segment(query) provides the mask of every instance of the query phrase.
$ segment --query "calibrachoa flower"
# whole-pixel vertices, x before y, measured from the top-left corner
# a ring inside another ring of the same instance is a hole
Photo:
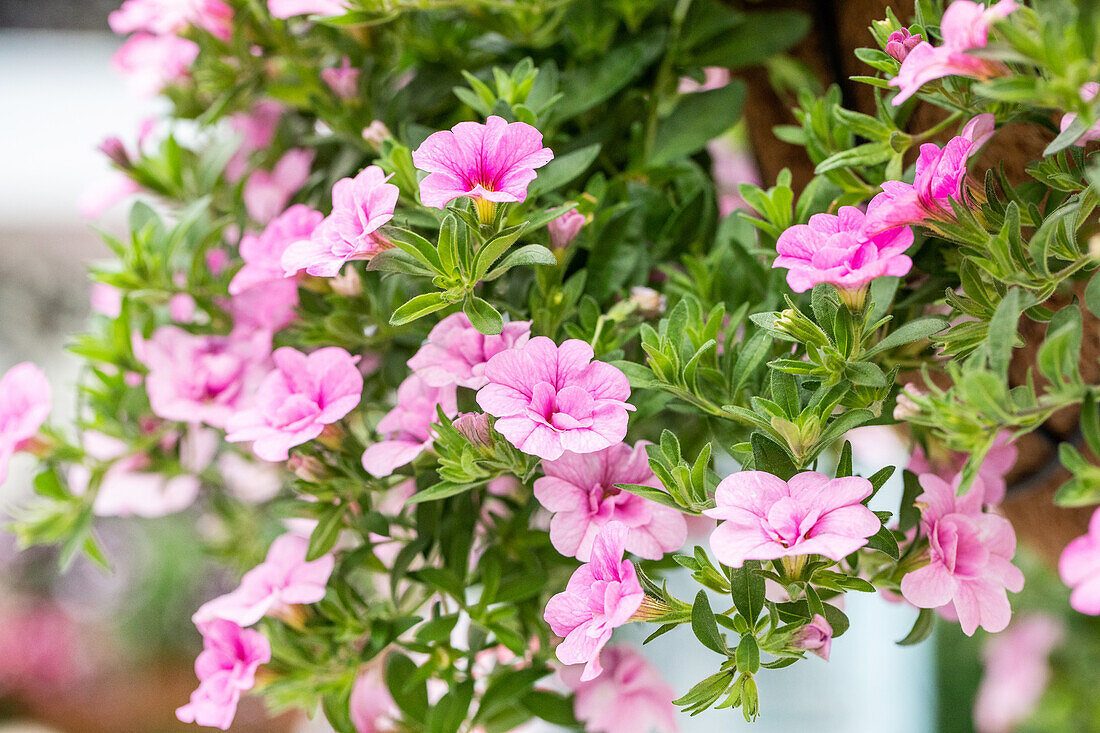
[[[884,276],[902,276],[909,272],[913,262],[904,252],[913,243],[913,233],[907,226],[889,229],[870,235],[864,233],[865,214],[855,207],[843,206],[836,215],[822,213],[813,215],[808,224],[791,226],[780,235],[776,245],[777,257],[771,267],[788,269],[787,282],[793,291],[801,293],[821,283],[829,283],[835,286],[845,300],[861,306],[863,293],[873,279]]]
[[[138,33],[131,36],[116,52],[112,58],[112,63],[118,71],[126,76],[128,85],[134,93],[145,96],[154,96],[170,84],[187,77],[190,67],[198,56],[199,46],[193,41],[173,35],[152,35],[145,33]]]
[[[342,15],[347,12],[347,6],[344,0],[268,0],[268,10],[276,18],[284,19],[299,15],[314,15],[331,16]]]
[[[586,222],[586,217],[575,209],[571,209],[551,221],[547,225],[551,246],[555,249],[564,249],[575,239]]]
[[[671,702],[676,696],[673,690],[640,652],[630,646],[615,646],[605,650],[602,656],[605,672],[595,679],[581,682],[582,671],[577,665],[559,670],[559,677],[574,693],[574,714],[589,733],[641,733],[646,730],[661,733],[675,733],[678,729],[676,721],[677,707]]]
[[[340,66],[321,70],[320,75],[322,79],[340,99],[352,99],[358,95],[358,86],[360,74],[360,69],[351,66],[350,60],[346,55],[342,60]]]
[[[1048,684],[1050,677],[1049,655],[1063,638],[1064,630],[1059,619],[1046,615],[1037,615],[1016,621],[1004,632],[988,638],[982,653],[984,672],[975,700],[973,715],[976,729],[979,733],[1009,733],[1032,714]]]
[[[269,340],[271,334],[280,330],[297,318],[296,308],[299,302],[298,283],[294,280],[281,279],[266,281],[248,288],[222,302],[233,318],[235,335],[265,333]]]
[[[392,219],[399,194],[398,187],[387,182],[390,176],[377,166],[370,165],[353,178],[346,178],[337,182],[333,189],[333,210],[316,229],[310,239],[293,243],[282,256],[282,265],[287,275],[291,275],[303,269],[310,275],[325,277],[335,276],[346,261],[356,259],[368,259],[390,245],[376,230]]]
[[[950,604],[957,615],[963,632],[971,636],[979,625],[991,632],[999,632],[1007,626],[1012,613],[1005,589],[1017,592],[1022,589],[1024,578],[1020,570],[1011,564],[1017,542],[1012,526],[1004,517],[982,512],[983,488],[975,485],[963,496],[956,495],[960,477],[951,484],[932,474],[924,474],[918,478],[925,491],[916,499],[922,506],[921,533],[929,539],[929,564],[905,574],[901,582],[901,591],[906,600],[921,608],[937,608]]]
[[[914,184],[888,180],[882,184],[882,191],[869,202],[864,228],[864,232],[875,233],[910,224],[919,224],[926,220],[955,220],[951,200],[968,203],[970,192],[967,186],[967,161],[974,144],[968,137],[958,136],[949,141],[943,148],[931,143],[923,144],[915,168]]]
[[[978,471],[979,484],[983,491],[982,504],[996,506],[1003,501],[1006,491],[1006,475],[1015,465],[1018,453],[1015,445],[1011,441],[1011,434],[1007,431],[1002,431],[998,435]],[[914,446],[907,469],[917,475],[933,473],[946,481],[952,480],[965,466],[969,454],[959,452],[949,451],[942,455],[933,454],[934,460],[930,462],[919,442]]]
[[[447,203],[459,197],[468,196],[474,199],[483,221],[487,221],[495,203],[525,201],[529,184],[536,178],[535,170],[547,164],[554,156],[550,149],[542,146],[542,134],[532,126],[522,122],[508,123],[501,117],[492,114],[484,123],[460,122],[450,130],[433,133],[412,154],[416,167],[430,174],[420,182],[420,198],[425,206],[443,209]]]
[[[350,700],[350,717],[357,733],[384,733],[395,730],[394,721],[401,714],[384,682],[381,665],[373,664],[366,667],[357,677],[352,689]]]
[[[536,479],[533,494],[545,508],[554,513],[550,527],[551,544],[562,554],[588,562],[596,535],[609,521],[620,521],[627,527],[626,550],[646,559],[659,559],[666,553],[679,549],[685,541],[687,528],[683,515],[676,510],[616,488],[615,484],[630,483],[662,488],[650,469],[644,443],[639,441],[633,448],[622,442],[597,452],[582,455],[567,452],[556,460],[542,462],[545,476]]]
[[[233,721],[241,694],[254,686],[257,667],[271,660],[271,648],[266,638],[257,631],[243,628],[227,620],[213,620],[199,630],[203,633],[204,649],[195,661],[195,672],[200,681],[199,687],[193,692],[189,703],[177,709],[176,716],[183,722],[227,730]]]
[[[951,75],[958,75],[984,79],[1006,74],[1008,69],[1003,64],[967,54],[966,50],[986,47],[991,23],[1008,15],[1018,6],[1015,0],[1003,0],[988,8],[984,4],[967,0],[955,0],[944,13],[940,28],[944,43],[939,48],[922,41],[910,50],[903,60],[897,76],[888,83],[900,90],[893,100],[893,105],[900,105],[928,82]]]
[[[557,658],[564,664],[585,664],[580,681],[585,682],[598,676],[602,671],[600,652],[610,639],[614,629],[628,622],[641,605],[644,595],[633,564],[623,557],[628,529],[622,522],[610,522],[602,528],[593,545],[591,560],[573,572],[565,591],[554,596],[548,602],[543,616],[554,633],[565,639],[556,649]]]
[[[286,278],[281,259],[286,249],[295,242],[307,241],[324,217],[320,212],[301,204],[294,204],[269,223],[261,234],[246,234],[242,237],[239,248],[240,254],[245,263],[230,282],[228,290],[231,295],[237,295],[249,288],[272,281],[280,281]]]
[[[408,362],[408,366],[429,386],[440,387],[453,384],[461,387],[479,389],[489,382],[484,375],[486,364],[493,356],[506,350],[522,346],[529,340],[531,321],[517,321],[506,323],[500,335],[483,335],[474,328],[465,314],[459,312],[447,316],[431,329],[427,340]]]
[[[362,457],[362,464],[365,470],[377,477],[384,477],[392,474],[394,470],[410,462],[432,446],[434,439],[429,426],[438,420],[437,406],[441,407],[448,418],[457,415],[456,390],[454,384],[438,388],[429,386],[415,371],[401,383],[397,392],[397,405],[378,423],[377,432],[384,435],[385,439],[368,447]]]
[[[221,0],[125,0],[120,8],[109,14],[108,21],[111,28],[115,33],[126,34],[138,31],[145,31],[157,35],[178,34],[192,24],[204,29],[223,40],[231,38],[233,11]]]
[[[1073,589],[1070,599],[1070,605],[1078,612],[1091,615],[1100,615],[1100,508],[1091,517],[1087,533],[1071,541],[1064,550],[1059,561],[1059,571],[1062,581]]]
[[[791,646],[808,651],[828,661],[831,649],[833,630],[828,621],[820,614],[815,614],[810,622],[797,631],[792,637],[790,642]]]
[[[728,566],[738,568],[747,560],[767,560],[816,554],[838,561],[867,543],[867,539],[880,529],[882,523],[873,512],[861,503],[873,490],[868,479],[854,476],[833,479],[812,471],[799,473],[786,482],[771,474],[760,471],[741,471],[722,479],[715,493],[716,508],[703,511],[705,515],[722,521],[710,536],[710,545],[718,560]]]
[[[9,458],[16,452],[26,447],[35,436],[47,417],[51,407],[51,390],[45,376],[37,366],[29,362],[22,362],[9,369],[0,379],[0,484],[7,478]]]
[[[288,201],[305,183],[309,176],[314,155],[313,150],[299,149],[291,149],[283,155],[270,172],[262,169],[254,171],[247,179],[242,192],[245,207],[250,217],[261,224],[265,224],[286,209]]]
[[[923,41],[921,34],[911,34],[907,29],[903,28],[891,33],[887,40],[885,47],[885,52],[899,62],[903,62],[912,50]]]
[[[253,152],[267,148],[275,138],[279,122],[284,112],[283,105],[271,100],[261,100],[252,107],[251,111],[235,113],[229,117],[229,125],[241,138],[241,145],[227,164],[225,174],[227,179],[234,183],[240,180],[246,171],[249,155]]]
[[[313,561],[306,561],[309,538],[293,533],[285,533],[272,542],[264,562],[243,575],[240,586],[232,592],[207,602],[193,616],[194,623],[200,627],[217,619],[233,622],[243,627],[252,625],[271,612],[278,613],[291,605],[316,603],[324,598],[327,583],[335,564],[334,555],[328,553]]]
[[[982,145],[990,139],[995,131],[995,116],[991,113],[980,113],[969,120],[960,132],[960,136],[969,140],[973,143],[967,156],[972,157],[978,152]]]
[[[1087,102],[1092,102],[1100,91],[1100,83],[1094,82],[1086,82],[1081,87],[1079,92],[1082,99]],[[1089,142],[1095,140],[1100,140],[1100,122],[1098,122],[1087,130],[1076,140],[1075,145],[1084,146]],[[1060,125],[1060,130],[1065,132],[1076,119],[1078,115],[1075,113],[1067,113],[1061,118]]]
[[[359,403],[363,386],[363,377],[356,365],[360,358],[339,347],[325,347],[308,355],[289,347],[282,347],[272,354],[276,368],[265,377],[256,394],[254,405],[232,416],[228,422],[226,440],[230,442],[253,441],[253,450],[260,459],[271,461],[287,460],[289,448],[312,440],[321,434],[325,426],[341,419]]]
[[[547,460],[557,459],[567,450],[576,453],[590,453],[621,442],[627,433],[627,411],[635,408],[626,402],[630,395],[629,381],[622,372],[609,364],[593,360],[594,352],[589,344],[573,338],[557,346],[548,338],[538,336],[521,347],[499,353],[489,360],[484,373],[489,383],[477,393],[477,402],[484,410],[498,418],[494,428],[520,450]]]

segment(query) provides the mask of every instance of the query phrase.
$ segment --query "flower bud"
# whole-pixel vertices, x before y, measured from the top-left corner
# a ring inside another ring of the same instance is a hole
[[[808,651],[827,661],[829,657],[833,632],[831,625],[821,614],[815,614],[810,623],[804,626],[793,635],[790,642],[792,647]]]
[[[923,40],[920,34],[913,35],[906,29],[902,28],[891,33],[887,40],[885,48],[885,52],[899,62],[903,62],[910,52]]]
[[[331,278],[331,287],[334,292],[345,297],[356,297],[360,295],[362,291],[362,281],[357,269],[350,265],[345,267],[335,276]]]
[[[491,448],[494,442],[491,431],[488,414],[482,413],[462,413],[452,423],[452,427],[464,437],[473,445],[480,448]]]
[[[643,286],[636,286],[631,288],[629,300],[641,316],[648,319],[656,318],[662,315],[666,309],[667,301],[666,296],[651,288]]]
[[[102,153],[116,166],[121,169],[128,170],[132,168],[133,164],[127,151],[121,140],[117,137],[112,136],[104,139],[97,148]]]
[[[900,421],[904,421],[921,413],[921,407],[914,401],[913,397],[921,397],[925,392],[912,383],[907,383],[898,394],[895,407],[893,414],[894,419]]]
[[[323,463],[315,457],[298,454],[292,454],[287,462],[287,468],[301,480],[315,483],[321,480],[327,476],[328,472]]]
[[[566,248],[576,237],[587,220],[585,216],[574,209],[572,209],[547,223],[552,248],[560,250]]]
[[[380,149],[384,141],[392,138],[392,134],[384,123],[379,120],[374,120],[367,127],[363,129],[362,134],[363,139],[375,149]]]

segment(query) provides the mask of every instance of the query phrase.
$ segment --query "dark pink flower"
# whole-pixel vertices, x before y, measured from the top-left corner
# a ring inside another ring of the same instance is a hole
[[[284,211],[291,197],[302,188],[309,176],[314,155],[314,151],[303,149],[293,149],[286,152],[270,172],[263,170],[256,170],[248,178],[243,189],[243,197],[246,210],[251,218],[261,224],[265,224]]]
[[[349,58],[344,56],[339,67],[328,68],[321,70],[320,75],[323,81],[327,84],[337,97],[345,100],[355,98],[358,94],[358,89],[360,74],[360,69],[352,66]]]
[[[1062,642],[1064,629],[1060,620],[1050,615],[1035,615],[1015,622],[1003,632],[989,637],[982,652],[984,672],[975,700],[973,714],[977,733],[1010,733],[1033,713],[1049,683],[1051,672],[1048,655]]]
[[[967,162],[974,144],[968,137],[958,136],[949,141],[943,148],[931,143],[922,144],[915,168],[914,184],[888,180],[882,184],[882,192],[874,197],[869,203],[863,231],[874,234],[902,226],[920,224],[926,220],[950,221],[956,219],[951,200],[969,205],[969,194],[967,190]]]
[[[585,664],[580,681],[585,682],[598,676],[602,671],[600,652],[610,639],[614,629],[628,622],[641,605],[644,595],[633,564],[624,558],[627,529],[621,522],[610,522],[602,528],[594,543],[590,562],[583,565],[572,574],[565,591],[554,596],[548,601],[544,616],[554,633],[565,639],[556,649],[557,658],[564,664]]]
[[[7,478],[8,463],[12,454],[25,448],[35,436],[49,414],[51,407],[51,392],[49,384],[41,370],[31,362],[22,362],[9,369],[0,379],[0,484]]]
[[[612,521],[622,522],[627,528],[626,550],[643,558],[658,559],[682,546],[686,538],[687,527],[683,515],[676,510],[616,488],[614,484],[627,483],[662,488],[650,469],[644,443],[639,441],[633,448],[622,442],[596,452],[582,455],[566,452],[556,460],[542,462],[544,475],[534,483],[534,495],[544,507],[554,513],[550,527],[551,544],[562,554],[589,561],[593,543],[601,527]]]
[[[295,204],[271,221],[260,235],[245,234],[240,241],[240,254],[245,263],[230,282],[228,290],[231,295],[238,295],[249,288],[273,281],[281,281],[286,277],[281,260],[287,248],[296,242],[307,241],[324,217],[320,212],[301,204]]]
[[[891,33],[887,40],[885,47],[885,52],[899,62],[903,62],[908,55],[922,40],[921,34],[911,34],[907,29],[903,28]]]
[[[621,371],[609,364],[593,360],[594,352],[589,344],[575,339],[564,341],[560,347],[546,337],[536,337],[521,347],[499,353],[489,360],[484,373],[489,383],[477,393],[477,402],[484,410],[498,418],[494,428],[519,449],[531,455],[550,460],[558,459],[567,450],[576,453],[591,453],[621,442],[626,435],[628,416],[626,411],[635,409],[625,401],[630,397],[629,381]]]
[[[144,96],[153,96],[161,92],[165,87],[186,77],[199,52],[199,47],[195,42],[172,35],[156,36],[144,33],[138,33],[133,35],[117,50],[112,59],[113,66],[127,78],[128,85],[134,93]]]
[[[254,686],[257,667],[271,660],[270,644],[263,635],[256,631],[242,628],[232,622],[216,619],[199,629],[203,633],[204,649],[195,661],[195,672],[200,681],[199,687],[193,692],[189,703],[177,709],[176,716],[183,722],[227,730],[233,721],[241,694]]]
[[[827,661],[830,655],[833,630],[828,621],[820,614],[815,614],[810,622],[798,630],[791,638],[790,644],[795,648],[809,651]]]
[[[1070,605],[1079,612],[1090,615],[1100,615],[1100,508],[1091,517],[1087,533],[1071,541],[1062,552],[1059,563],[1059,571],[1062,581],[1073,589],[1070,599]]]
[[[408,362],[408,366],[429,386],[436,387],[455,385],[472,389],[479,389],[489,382],[484,375],[487,362],[498,353],[524,345],[530,338],[531,321],[514,321],[505,324],[502,333],[498,335],[484,335],[474,328],[465,314],[460,312],[447,316],[432,328],[427,340]]]
[[[437,407],[441,407],[448,418],[457,415],[456,387],[452,384],[437,388],[427,384],[415,371],[398,386],[397,405],[378,423],[377,430],[385,439],[368,447],[362,457],[362,464],[365,470],[377,477],[389,476],[398,468],[412,461],[424,451],[430,449],[434,440],[430,426],[438,420]]]
[[[601,656],[606,671],[593,680],[581,681],[582,671],[579,665],[561,669],[559,675],[563,683],[574,692],[574,714],[589,733],[640,733],[645,730],[660,733],[676,733],[678,729],[676,718],[678,710],[672,701],[676,696],[673,690],[640,652],[631,647],[621,645],[606,649]]]

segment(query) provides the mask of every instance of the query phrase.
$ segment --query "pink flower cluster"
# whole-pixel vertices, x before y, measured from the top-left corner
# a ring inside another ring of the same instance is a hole
[[[342,0],[268,0],[268,10],[276,18],[285,19],[296,16],[305,15],[336,16],[345,14],[348,8],[346,3]]]
[[[251,218],[261,224],[266,224],[284,211],[291,198],[306,182],[310,174],[314,155],[312,150],[296,148],[287,151],[276,163],[271,171],[257,170],[250,175],[244,186],[242,194],[246,210]]]
[[[294,244],[303,241],[308,241],[324,218],[320,212],[301,204],[294,204],[271,221],[259,235],[246,234],[240,239],[239,252],[245,263],[230,282],[228,290],[231,295],[239,295],[250,288],[276,282],[281,283],[286,279],[282,261],[285,251]]]
[[[1018,452],[1016,447],[1011,441],[1011,434],[1004,430],[997,437],[979,469],[977,486],[981,487],[983,491],[982,504],[989,506],[999,505],[1006,495],[1006,476],[1016,463]],[[917,475],[932,473],[949,482],[963,470],[969,454],[950,451],[943,454],[934,454],[930,461],[921,445],[917,444],[913,449],[907,469]]]
[[[51,395],[49,383],[39,368],[30,362],[22,362],[9,369],[0,379],[0,484],[7,478],[8,464],[12,455],[28,446],[48,416],[51,406]]]
[[[489,381],[485,374],[487,364],[491,358],[502,352],[524,346],[530,338],[530,321],[507,322],[499,335],[483,335],[473,327],[465,313],[454,313],[443,318],[429,333],[427,340],[408,362],[408,366],[414,371],[431,387],[454,385],[477,390],[485,386]]]
[[[231,39],[233,11],[223,0],[125,0],[119,9],[112,12],[108,17],[109,26],[116,34],[127,34],[137,32],[145,32],[160,36],[177,35],[191,26],[202,28],[222,40]]]

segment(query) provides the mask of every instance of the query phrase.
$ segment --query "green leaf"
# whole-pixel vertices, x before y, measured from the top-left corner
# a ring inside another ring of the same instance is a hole
[[[306,557],[307,561],[313,561],[329,552],[335,545],[342,527],[346,509],[341,505],[333,505],[325,509],[318,521],[317,525],[311,534]]]
[[[820,175],[840,168],[851,167],[865,167],[877,165],[885,162],[893,156],[895,152],[889,142],[887,141],[866,143],[834,154],[822,161],[815,169],[815,174]]]
[[[1005,295],[997,307],[988,327],[988,353],[990,369],[1002,379],[1007,379],[1012,350],[1016,344],[1018,337],[1017,326],[1022,309],[1019,288],[1012,288]]]
[[[36,494],[45,498],[60,501],[66,501],[72,497],[58,476],[55,470],[51,469],[47,469],[36,475],[33,481],[33,487]]]
[[[416,296],[398,308],[390,317],[390,325],[398,326],[413,321],[448,306],[448,302],[440,291]]]
[[[396,652],[388,657],[384,675],[386,684],[394,701],[402,712],[412,720],[422,722],[426,720],[428,712],[428,699],[426,686],[423,681],[413,682],[418,668],[408,657]]]
[[[463,305],[463,311],[467,316],[474,327],[481,333],[487,335],[496,335],[502,332],[504,323],[501,314],[488,302],[476,296],[472,296],[467,298]]]
[[[448,614],[425,622],[416,629],[415,637],[418,641],[425,642],[436,642],[443,641],[448,639],[458,620],[458,614]]]
[[[743,635],[736,649],[736,661],[738,670],[745,673],[754,674],[759,670],[760,664],[760,651],[758,643],[754,635],[748,633]]]
[[[799,41],[810,28],[810,18],[806,13],[790,10],[757,11],[746,15],[743,21],[721,35],[709,40],[700,51],[692,55],[689,65],[735,68],[761,63],[789,48]]]
[[[406,500],[406,505],[410,505],[420,503],[439,500],[467,492],[479,486],[481,482],[469,483],[455,483],[443,481],[414,494]]]
[[[1100,317],[1100,270],[1096,270],[1090,279],[1086,287],[1084,294],[1084,302],[1089,311],[1095,316]]]
[[[877,344],[863,352],[864,358],[928,337],[941,331],[949,325],[949,321],[945,318],[937,316],[927,316],[907,322],[895,330]]]
[[[527,222],[506,228],[494,236],[478,249],[474,257],[472,268],[473,276],[471,281],[476,282],[481,280],[493,265],[522,234],[527,226]]]
[[[624,484],[615,484],[616,488],[669,507],[680,510],[683,509],[667,491],[649,486],[634,484]]]
[[[873,550],[877,550],[886,554],[896,561],[900,558],[900,550],[896,539],[892,531],[883,525],[877,533],[868,539],[867,547]]]
[[[439,274],[445,274],[439,254],[435,246],[425,238],[411,231],[395,227],[387,227],[384,232],[385,236],[391,243],[419,261],[433,271]]]
[[[917,644],[927,639],[933,630],[935,615],[933,609],[923,608],[919,613],[910,632],[901,640],[896,643],[900,646],[909,646]]]
[[[554,158],[551,162],[537,171],[537,179],[531,184],[528,194],[532,200],[539,195],[559,188],[571,182],[589,168],[599,155],[602,145],[597,143],[570,152]]]
[[[704,646],[720,654],[727,655],[728,651],[724,637],[720,633],[705,590],[699,590],[692,607],[691,622],[692,629],[695,635]]]
[[[784,480],[788,480],[797,472],[797,468],[794,464],[789,454],[771,438],[759,432],[754,432],[750,438],[756,470],[766,471]]]
[[[366,268],[369,271],[394,272],[411,275],[432,277],[436,274],[419,260],[400,249],[395,248],[376,253],[368,262]]]
[[[503,708],[513,706],[516,700],[522,697],[539,680],[546,676],[550,672],[545,667],[535,669],[509,670],[493,678],[481,697],[479,709],[474,721],[481,721],[497,712]]]
[[[474,692],[474,679],[468,679],[456,685],[452,686],[450,690],[429,712],[427,729],[428,733],[457,733],[461,725],[466,718]]]
[[[659,122],[648,160],[649,165],[655,167],[663,166],[681,158],[690,156],[702,149],[712,139],[722,134],[738,121],[746,90],[744,82],[736,81],[725,86],[712,90],[682,95],[676,106],[669,115]]]
[[[885,387],[887,384],[885,375],[881,368],[874,362],[860,361],[846,363],[844,370],[844,376],[854,384],[859,385],[873,387]]]
[[[903,491],[898,516],[898,529],[903,533],[916,526],[920,518],[920,511],[915,505],[916,498],[923,490],[919,483],[917,475],[906,469],[903,473]]]
[[[572,728],[578,725],[573,710],[572,700],[559,694],[542,690],[533,690],[519,699],[522,706],[541,719],[551,724]]]
[[[508,253],[500,260],[498,265],[486,274],[481,280],[486,281],[491,281],[502,275],[508,270],[517,266],[548,265],[556,265],[557,261],[552,251],[540,244],[527,244]]]
[[[638,35],[632,41],[611,50],[587,66],[562,75],[562,98],[553,109],[554,120],[570,120],[606,101],[645,71],[664,51],[667,31],[658,28]]]
[[[760,561],[746,561],[742,568],[728,568],[727,573],[731,588],[731,596],[738,613],[751,627],[755,627],[755,623],[764,609],[765,601],[765,581],[763,577],[753,571],[760,568]]]

